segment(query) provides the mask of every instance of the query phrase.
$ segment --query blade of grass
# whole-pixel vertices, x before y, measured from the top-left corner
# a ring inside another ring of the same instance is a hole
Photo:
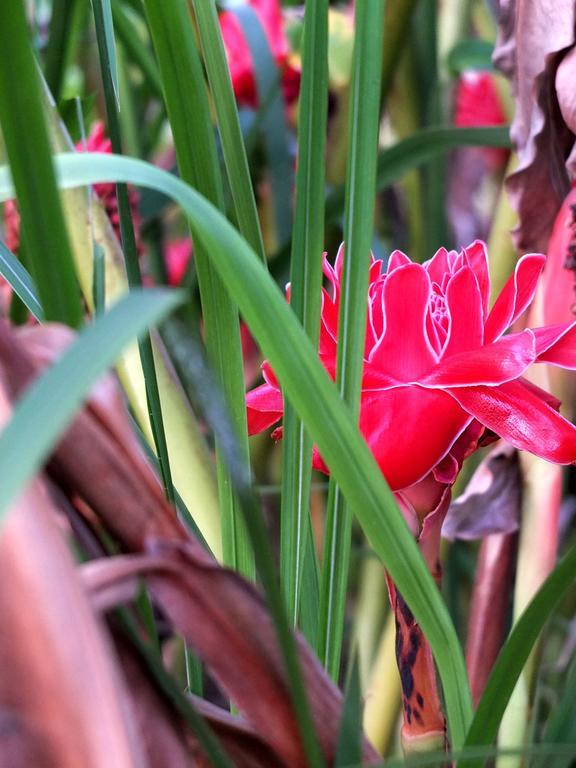
[[[59,360],[31,385],[17,405],[12,418],[0,435],[0,470],[3,480],[0,496],[0,524],[4,518],[10,505],[39,468],[80,405],[94,382],[116,359],[127,344],[168,313],[182,300],[179,292],[156,289],[144,292],[135,291],[82,331],[77,339]]]
[[[74,17],[76,6],[76,0],[53,0],[48,41],[46,48],[45,63],[45,75],[48,86],[57,103],[60,99],[64,78],[71,27]]]
[[[543,584],[516,623],[501,651],[494,666],[466,737],[465,745],[470,747],[488,745],[495,739],[501,719],[520,675],[544,625],[559,604],[568,589],[574,581],[576,570],[576,545],[574,545],[560,561],[557,566]],[[464,765],[477,765],[474,763],[465,763]]]
[[[380,81],[382,66],[382,45],[384,10],[384,0],[366,0],[355,8],[355,36],[349,121],[349,139],[344,222],[345,254],[343,262],[338,327],[338,346],[336,384],[343,400],[347,403],[355,420],[359,419],[360,399],[365,341],[369,266],[374,214],[379,118]],[[333,679],[337,680],[339,675],[350,553],[352,516],[335,478],[330,477],[321,583],[319,641],[319,657]]]
[[[227,8],[238,19],[249,47],[254,65],[254,71],[260,108],[259,124],[265,149],[272,195],[277,249],[290,240],[292,228],[292,195],[294,179],[293,164],[289,146],[290,139],[287,128],[283,95],[281,88],[281,75],[264,30],[258,16],[253,8],[246,4]]]
[[[28,272],[18,259],[7,247],[0,239],[0,273],[33,316],[41,323],[44,319],[44,315],[36,287],[33,280]]]
[[[457,750],[461,746],[472,716],[472,707],[462,650],[443,601],[387,485],[347,406],[342,402],[338,391],[319,360],[315,349],[264,266],[249,245],[217,210],[181,180],[162,170],[140,160],[97,153],[87,156],[80,153],[55,157],[60,185],[69,188],[111,180],[128,182],[157,189],[178,202],[189,218],[195,234],[202,241],[264,354],[274,368],[286,396],[293,404],[347,498],[371,545],[382,561],[406,600],[431,645],[443,684],[452,743]],[[0,201],[11,198],[12,186],[8,168],[0,168]]]
[[[328,0],[310,0],[305,9],[303,39],[302,75],[299,110],[299,132],[294,225],[292,240],[290,279],[290,305],[315,347],[318,343],[320,314],[324,228],[325,153],[328,98],[328,72],[327,51],[328,29]],[[289,617],[295,625],[298,621],[300,594],[306,602],[319,588],[308,584],[301,592],[303,563],[306,556],[307,538],[311,536],[309,511],[312,443],[301,421],[290,404],[286,403],[284,413],[283,460],[281,504],[281,579]],[[307,570],[317,583],[318,576],[314,568]]]
[[[223,43],[219,27],[215,0],[191,0],[197,24],[204,61],[216,112],[219,133],[239,230],[256,253],[265,261],[265,252],[242,134]]]
[[[82,322],[82,308],[67,233],[55,180],[46,128],[40,102],[38,73],[29,38],[24,5],[20,0],[6,0],[0,4],[0,45],[2,52],[0,59],[0,120],[19,204],[22,230],[25,234],[29,264],[47,320],[59,321],[77,328]]]
[[[217,486],[212,458],[205,443],[201,427],[174,374],[165,349],[157,335],[153,337],[153,348],[172,470],[177,488],[195,522],[200,527],[216,558],[222,560],[220,512],[218,502]],[[106,303],[111,306],[128,291],[123,255],[118,241],[102,204],[92,192],[88,196],[86,188],[64,191],[61,196],[72,245],[76,271],[86,305],[93,310],[93,239],[105,250]],[[144,378],[137,345],[133,343],[119,359],[116,368],[134,416],[150,445],[154,444]],[[53,151],[70,151],[73,146],[59,119],[52,101],[45,87],[43,93],[43,104],[49,125]]]
[[[334,767],[339,768],[361,763],[362,753],[362,710],[358,656],[354,652],[349,673],[337,745]]]
[[[173,133],[179,169],[181,177],[220,209],[224,210],[224,196],[202,67],[190,18],[184,5],[178,0],[145,0],[145,6],[162,76],[167,110]],[[201,242],[195,242],[194,257],[199,283],[208,354],[232,417],[234,429],[241,446],[241,459],[245,467],[249,467],[243,368],[238,312]],[[221,448],[217,441],[217,466],[222,524],[224,562],[250,578],[254,578],[254,560],[232,488],[228,471],[222,461]]]
[[[114,34],[109,0],[92,0],[102,80],[109,130],[113,151],[122,154],[122,143],[119,116],[119,99],[115,50]],[[146,335],[139,342],[139,350],[146,387],[146,392],[150,415],[150,420],[155,446],[158,454],[165,492],[169,502],[174,503],[174,491],[165,432],[153,351],[150,336]],[[130,289],[142,286],[142,280],[129,201],[127,186],[123,184],[117,184],[116,188],[122,245],[124,254],[128,281]]]
[[[424,129],[388,148],[380,152],[378,159],[376,186],[378,191],[386,188],[410,171],[451,150],[463,146],[510,147],[509,128],[503,125],[502,127],[463,128],[444,127]],[[326,202],[326,216],[328,221],[332,221],[342,215],[344,204],[344,189],[340,187],[332,191]]]
[[[163,96],[162,81],[155,61],[147,46],[136,28],[129,14],[122,3],[117,0],[112,4],[112,10],[114,26],[119,38],[132,62],[141,72],[152,94],[160,98]]]

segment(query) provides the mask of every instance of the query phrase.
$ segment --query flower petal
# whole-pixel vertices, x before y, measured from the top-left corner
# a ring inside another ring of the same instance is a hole
[[[409,264],[398,268],[388,275],[383,288],[385,320],[385,331],[382,338],[373,349],[370,360],[371,365],[401,382],[408,382],[417,379],[437,362],[437,358],[430,345],[426,331],[426,317],[431,288],[428,276],[424,268],[418,264]]]
[[[445,456],[471,419],[446,393],[409,386],[388,390],[363,393],[360,414],[360,429],[393,491],[404,488],[422,479]]]
[[[541,254],[527,254],[520,259],[515,269],[514,275],[510,277],[497,299],[487,319],[485,329],[485,341],[490,342],[497,338],[521,315],[531,302],[535,292],[539,278],[545,263],[545,257]]]
[[[436,252],[432,258],[424,262],[423,265],[429,276],[431,282],[436,282],[438,285],[442,285],[442,279],[444,275],[451,272],[451,266],[449,257],[449,253],[445,247],[441,247]]]
[[[268,384],[264,384],[247,393],[246,397],[248,430],[248,435],[253,435],[263,431],[279,421],[283,413],[283,401],[281,392]]]
[[[484,325],[481,293],[475,275],[470,267],[464,266],[450,280],[446,289],[446,304],[450,318],[450,324],[447,342],[443,353],[443,357],[477,348],[483,344]]]
[[[440,388],[463,387],[480,385],[495,386],[519,378],[534,361],[536,356],[534,335],[529,329],[520,333],[508,335],[489,345],[443,358],[434,369],[419,379],[419,384],[428,388]]]
[[[411,263],[410,258],[400,250],[394,250],[390,255],[387,268],[387,273],[389,273],[401,266],[404,266]]]
[[[537,361],[551,363],[558,366],[572,370],[576,370],[576,321],[570,324],[562,324],[532,329],[535,335],[536,341]]]
[[[470,245],[463,249],[465,259],[471,268],[477,281],[482,300],[483,316],[485,320],[488,313],[488,307],[490,292],[490,280],[488,264],[488,256],[485,243],[477,239]]]
[[[518,448],[532,453],[554,463],[569,464],[576,461],[576,428],[552,408],[531,389],[527,387],[520,381],[513,381],[495,388],[487,387],[474,387],[449,390],[450,395],[471,415],[497,434]]]

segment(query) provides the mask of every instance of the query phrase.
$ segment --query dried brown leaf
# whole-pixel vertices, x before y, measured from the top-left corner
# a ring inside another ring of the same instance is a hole
[[[502,442],[488,454],[475,471],[464,492],[451,504],[442,529],[443,538],[469,540],[480,539],[488,535],[498,533],[511,533],[517,530],[519,525],[522,482],[516,449]]]
[[[288,766],[306,766],[274,627],[262,598],[255,588],[233,573],[204,558],[198,559],[193,545],[159,540],[148,543],[152,554],[95,561],[83,567],[83,574],[90,592],[98,605],[111,607],[122,592],[120,581],[125,580],[135,589],[137,576],[144,577],[152,594],[174,625],[201,657],[216,679],[242,711],[253,728]],[[328,759],[333,757],[342,705],[341,694],[328,678],[303,639],[298,634],[297,639],[302,670],[320,742]],[[364,756],[367,761],[376,761],[379,757],[366,742]]]
[[[566,164],[574,148],[575,138],[573,128],[563,117],[563,108],[560,104],[561,94],[557,92],[557,72],[574,45],[575,39],[576,6],[573,0],[503,0],[500,4],[500,23],[499,36],[494,56],[495,64],[511,79],[516,108],[511,130],[511,137],[519,159],[518,169],[507,179],[507,186],[511,200],[519,215],[519,225],[515,233],[516,246],[521,250],[545,251],[555,216],[569,188],[569,179]]]
[[[10,766],[22,765],[61,768],[80,766],[134,768],[148,764],[135,736],[134,724],[125,709],[126,693],[111,647],[88,602],[69,554],[55,523],[55,514],[44,484],[36,478],[12,507],[0,540],[0,612],[3,628],[0,644],[0,722],[0,753]]]
[[[108,594],[95,598],[100,607],[108,600],[124,600],[134,587],[136,575],[144,573],[154,599],[175,627],[197,651],[221,686],[237,704],[254,732],[291,768],[306,765],[274,626],[260,593],[238,575],[220,567],[181,524],[163,496],[157,479],[147,463],[126,447],[134,439],[122,408],[104,401],[103,408],[112,410],[106,416],[91,406],[78,415],[58,445],[48,466],[49,473],[71,497],[82,499],[128,552],[144,553],[139,558],[115,559],[112,566],[105,561],[96,561],[85,567],[85,574],[104,573]],[[341,714],[342,697],[302,638],[297,636],[299,654],[312,711],[321,744],[328,759],[333,756]],[[26,346],[5,326],[0,325],[0,360],[4,361],[14,395],[20,394],[31,381],[40,365],[26,354]],[[364,751],[367,761],[376,761],[379,757],[366,741]]]

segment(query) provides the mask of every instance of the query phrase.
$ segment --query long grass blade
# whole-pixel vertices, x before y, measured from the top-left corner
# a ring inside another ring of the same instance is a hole
[[[156,63],[148,48],[144,43],[129,14],[122,3],[117,0],[111,5],[115,30],[128,55],[133,63],[139,68],[150,90],[155,96],[162,98],[163,93],[162,82]]]
[[[44,319],[44,314],[37,291],[36,287],[33,280],[28,272],[18,259],[7,247],[0,239],[0,275],[3,277],[33,316],[41,323]]]
[[[82,308],[65,224],[56,185],[47,132],[41,106],[37,69],[28,35],[24,4],[19,0],[5,0],[0,6],[0,119],[18,199],[30,268],[37,287],[46,318],[78,327],[82,320]]]
[[[122,143],[119,116],[119,98],[115,47],[113,25],[109,0],[92,0],[103,88],[110,135],[113,151],[122,154]],[[167,498],[172,504],[175,498],[158,385],[151,340],[149,336],[144,336],[139,342],[140,355],[146,386],[146,391],[150,414],[151,427],[160,464],[161,473]],[[122,244],[125,259],[128,281],[130,288],[142,286],[142,279],[127,188],[126,184],[117,184],[118,209]]]
[[[327,0],[312,0],[306,6],[304,19],[303,66],[299,110],[299,132],[295,211],[292,241],[290,283],[290,305],[314,345],[318,345],[321,296],[323,239],[324,235],[325,140],[328,102],[328,66],[327,62],[328,6]],[[290,404],[286,403],[284,419],[281,525],[281,579],[289,615],[295,625],[298,619],[304,561],[307,551],[307,538],[310,534],[309,502],[310,492],[312,443],[303,425]],[[318,592],[318,585],[305,585],[302,594],[305,601]],[[306,570],[314,580],[318,578],[314,568]]]
[[[574,581],[576,570],[576,546],[574,544],[545,581],[515,625],[502,649],[494,666],[466,737],[465,747],[490,745],[496,736],[499,725],[515,686],[542,629]],[[465,762],[466,766],[479,764]]]
[[[55,159],[60,184],[67,188],[111,180],[128,182],[157,189],[178,202],[189,218],[196,236],[202,241],[264,354],[274,368],[286,396],[293,404],[340,486],[369,541],[405,598],[431,645],[443,684],[451,741],[456,750],[461,747],[472,716],[472,707],[462,650],[445,606],[389,489],[349,410],[319,360],[315,349],[264,266],[249,245],[216,209],[181,180],[160,169],[138,160],[95,153],[88,157],[81,154],[59,156]],[[0,171],[0,201],[11,196],[12,186],[8,170],[3,167]]]
[[[191,0],[197,23],[203,56],[217,117],[218,128],[222,144],[222,149],[239,230],[256,253],[265,261],[265,254],[263,242],[247,159],[223,43],[219,27],[215,0]]]
[[[180,175],[218,208],[224,210],[224,196],[202,67],[190,19],[183,4],[176,0],[145,0],[146,10],[163,80],[167,110],[173,133]],[[222,391],[231,414],[243,464],[249,467],[243,368],[238,313],[201,242],[195,242],[194,256],[200,290],[208,356],[216,372],[218,384]],[[234,494],[229,474],[222,460],[220,445],[217,441],[217,466],[222,524],[224,562],[250,578],[254,578],[254,559]]]
[[[0,469],[3,479],[0,495],[0,522],[5,515],[9,506],[38,469],[82,402],[94,381],[113,363],[127,344],[171,311],[182,300],[179,292],[156,289],[144,292],[135,291],[82,331],[77,340],[51,368],[31,385],[17,405],[12,418],[0,435]]]
[[[254,9],[246,5],[230,6],[229,12],[234,14],[239,22],[251,52],[259,102],[259,114],[257,119],[265,150],[271,190],[274,216],[274,226],[278,249],[290,240],[292,229],[292,198],[294,178],[292,158],[289,145],[290,141],[286,119],[284,102],[280,80],[281,73],[276,63],[263,27]]]
[[[341,293],[338,326],[338,346],[336,382],[340,394],[349,407],[355,421],[359,417],[365,338],[371,238],[374,215],[379,117],[380,79],[381,73],[384,0],[367,0],[355,7],[356,34],[354,49],[349,126],[349,138],[344,227],[345,251],[341,283]],[[350,554],[352,515],[334,477],[330,478],[321,585],[319,646],[319,656],[332,678],[337,680],[339,674]]]
[[[501,127],[465,128],[444,127],[424,129],[380,152],[378,159],[376,187],[379,191],[388,187],[410,171],[422,166],[427,162],[449,151],[463,146],[510,147],[509,126]],[[342,215],[345,191],[341,187],[332,191],[326,202],[326,217],[329,222]]]

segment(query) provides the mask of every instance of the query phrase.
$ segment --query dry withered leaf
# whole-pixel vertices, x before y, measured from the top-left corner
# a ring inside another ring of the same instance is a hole
[[[507,186],[512,203],[519,215],[519,225],[515,233],[516,244],[519,249],[545,252],[555,216],[569,188],[568,164],[572,172],[575,139],[573,120],[565,119],[573,114],[573,87],[564,87],[574,69],[572,55],[575,38],[576,4],[571,0],[500,0],[499,35],[494,55],[495,64],[511,79],[515,103],[515,114],[511,129],[511,137],[519,159],[518,169],[507,179]]]
[[[483,539],[480,549],[470,610],[466,650],[466,663],[473,701],[477,704],[482,694],[506,635],[507,623],[517,544],[517,534],[492,534]],[[485,630],[490,626],[490,632]]]
[[[0,539],[0,612],[3,628],[0,644],[0,722],[0,765],[64,768],[82,766],[101,768],[116,764],[120,768],[134,768],[149,765],[136,736],[134,724],[126,709],[127,693],[102,626],[94,615],[55,520],[55,514],[43,482],[36,478],[12,507]]]
[[[519,525],[522,482],[516,449],[505,443],[499,443],[478,466],[463,493],[451,504],[442,529],[442,537],[451,540],[457,539],[470,540],[480,539],[488,535],[498,533],[511,533],[517,530]]]
[[[124,600],[134,587],[136,575],[144,575],[154,599],[175,628],[189,641],[231,699],[236,702],[253,733],[283,762],[292,768],[306,765],[273,623],[259,591],[236,574],[220,567],[178,520],[173,510],[165,501],[157,478],[140,454],[121,404],[102,402],[101,407],[113,409],[106,414],[91,405],[76,417],[51,458],[47,470],[71,499],[80,498],[107,531],[114,535],[126,551],[139,554],[131,558],[115,559],[112,571],[105,560],[93,561],[83,573],[105,573],[112,600]],[[330,761],[334,753],[342,705],[342,696],[327,676],[301,636],[296,638],[313,717],[326,758]],[[0,325],[0,359],[5,365],[13,396],[20,395],[42,365],[28,356],[25,338],[17,339],[7,326]],[[366,741],[363,749],[367,763],[379,760],[377,754]],[[99,608],[107,603],[103,597],[92,593]],[[122,578],[117,569],[121,566],[127,569]]]
[[[138,576],[144,578],[152,594],[174,625],[201,657],[219,683],[229,694],[256,732],[288,766],[306,766],[274,627],[262,598],[255,588],[233,573],[204,558],[199,561],[191,544],[157,540],[149,542],[150,554],[95,561],[83,566],[83,577],[93,599],[101,607],[110,607],[136,587]],[[302,671],[320,743],[329,761],[333,756],[342,704],[340,692],[327,677],[302,637],[298,634],[297,639]],[[364,756],[367,762],[377,761],[378,757],[369,744],[365,742]]]

